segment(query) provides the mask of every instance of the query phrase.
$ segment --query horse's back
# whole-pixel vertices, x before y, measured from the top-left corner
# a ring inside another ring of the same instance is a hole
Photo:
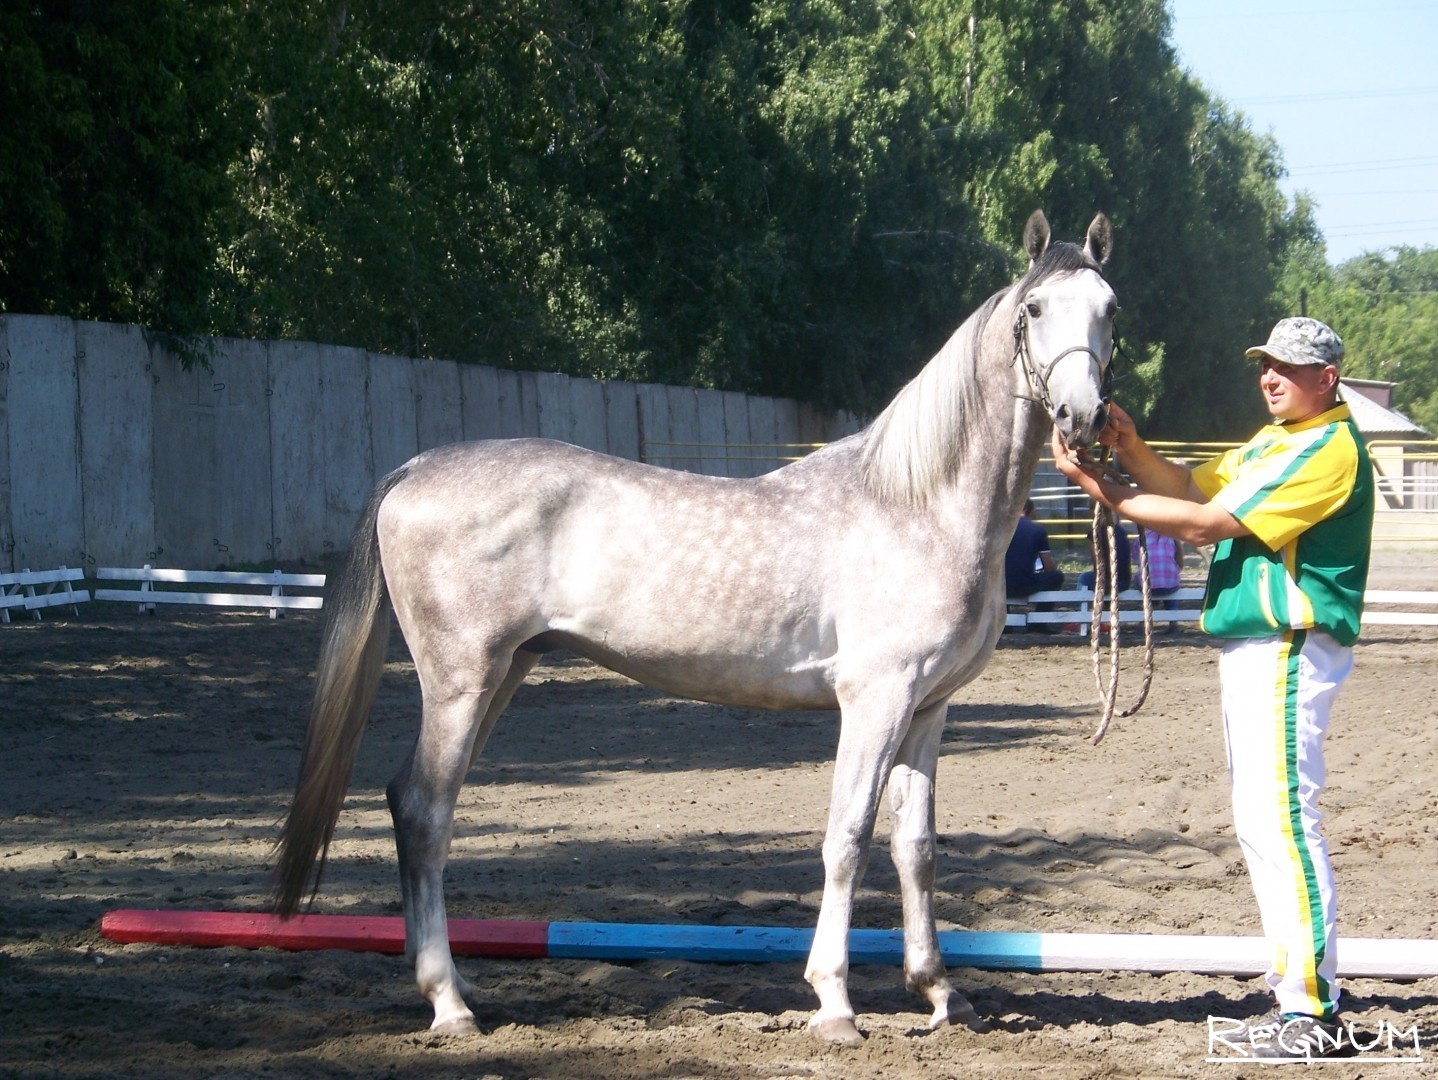
[[[388,589],[410,643],[448,633],[464,636],[471,649],[488,640],[503,648],[531,639],[573,649],[642,681],[698,697],[734,699],[751,686],[753,698],[828,703],[824,658],[834,651],[827,548],[842,525],[842,510],[816,492],[813,466],[743,479],[718,478],[661,469],[542,439],[455,444],[420,455],[381,506],[378,528]]]
[[[816,488],[795,474],[814,474],[809,462],[799,462],[755,478],[724,478],[673,470],[611,456],[557,441],[529,438],[459,443],[424,452],[405,465],[405,478],[386,498],[381,517],[414,530],[434,529],[463,531],[467,525],[491,532],[525,531],[553,536],[571,528],[582,532],[599,528],[654,529],[681,543],[692,528],[708,532],[728,519],[767,524],[782,533],[783,515],[815,500]],[[832,489],[844,482],[830,475],[819,486]]]

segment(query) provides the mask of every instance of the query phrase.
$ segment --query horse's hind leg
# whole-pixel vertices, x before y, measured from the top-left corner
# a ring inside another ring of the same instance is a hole
[[[938,753],[948,702],[917,711],[896,756],[888,784],[891,815],[891,853],[900,879],[904,926],[904,970],[906,987],[926,998],[934,1008],[930,1024],[933,1029],[960,1022],[978,1032],[986,1027],[965,998],[955,990],[946,973],[936,933],[933,903],[936,858],[934,792]]]
[[[449,946],[442,876],[450,844],[456,800],[471,761],[479,752],[500,713],[538,656],[522,652],[475,668],[483,688],[478,691],[430,685],[447,680],[425,679],[422,725],[413,752],[386,791],[395,827],[406,929],[406,955],[414,967],[417,987],[434,1008],[433,1031],[462,1032],[474,1030],[473,1014],[462,998],[469,988],[457,973]]]

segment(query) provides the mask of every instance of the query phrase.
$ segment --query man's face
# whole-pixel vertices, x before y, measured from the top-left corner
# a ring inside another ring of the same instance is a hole
[[[1337,370],[1333,365],[1323,364],[1291,365],[1264,355],[1261,359],[1260,387],[1268,410],[1275,419],[1291,422],[1305,421],[1331,408],[1334,403],[1334,388],[1338,380]]]

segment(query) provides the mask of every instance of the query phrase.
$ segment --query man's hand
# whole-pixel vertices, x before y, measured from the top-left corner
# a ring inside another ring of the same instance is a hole
[[[1140,441],[1134,421],[1128,413],[1115,403],[1110,401],[1107,406],[1107,422],[1098,435],[1099,443],[1120,453]]]
[[[1076,485],[1091,497],[1099,497],[1098,478],[1100,474],[1099,466],[1088,460],[1086,450],[1070,450],[1063,442],[1059,429],[1055,426],[1052,433],[1051,446],[1057,469],[1068,481]],[[1133,421],[1129,420],[1130,428]]]

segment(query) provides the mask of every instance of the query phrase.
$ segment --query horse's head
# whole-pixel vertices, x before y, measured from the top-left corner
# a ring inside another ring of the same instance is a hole
[[[1069,447],[1091,446],[1107,421],[1103,379],[1112,358],[1116,296],[1100,271],[1112,248],[1112,231],[1108,219],[1100,212],[1090,224],[1083,248],[1069,243],[1050,244],[1050,228],[1042,211],[1034,211],[1025,228],[1024,243],[1031,260],[1029,271],[1016,286],[1015,344],[1017,360],[1027,383],[1026,394],[1035,396],[1049,414]]]

